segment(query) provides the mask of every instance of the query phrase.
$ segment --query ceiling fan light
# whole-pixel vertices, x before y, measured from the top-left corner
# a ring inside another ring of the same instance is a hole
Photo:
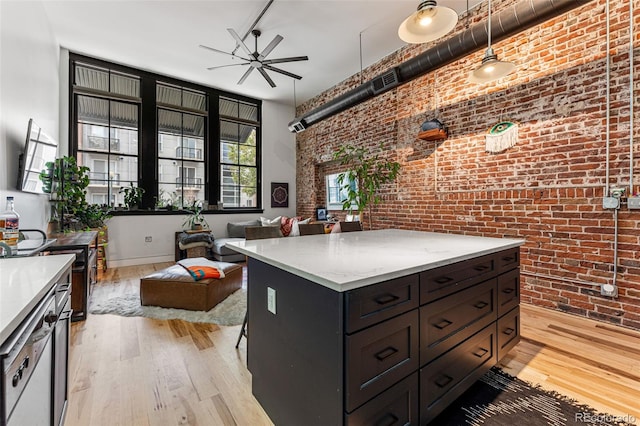
[[[481,65],[470,73],[469,77],[469,81],[475,83],[485,83],[502,78],[512,73],[516,68],[515,64],[505,61],[498,60],[497,57],[492,48],[488,48],[486,52]]]
[[[417,11],[403,21],[398,30],[399,37],[405,42],[415,44],[423,43],[435,40],[447,34],[454,28],[458,21],[458,15],[454,10],[443,6],[438,6],[436,0],[426,0],[419,4]]]

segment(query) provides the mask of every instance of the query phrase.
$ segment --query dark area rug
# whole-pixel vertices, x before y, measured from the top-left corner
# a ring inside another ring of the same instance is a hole
[[[636,424],[637,420],[632,416],[616,416],[600,413],[587,406],[578,404],[574,401],[557,393],[546,391],[513,377],[494,367],[434,420],[429,424],[439,426],[459,425],[510,426],[528,426],[549,425],[556,426],[589,424],[598,426],[629,425]]]

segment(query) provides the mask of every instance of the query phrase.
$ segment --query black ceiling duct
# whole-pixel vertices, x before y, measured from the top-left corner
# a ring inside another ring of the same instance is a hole
[[[290,132],[300,132],[314,124],[398,86],[457,60],[482,48],[486,48],[488,43],[487,22],[475,25],[453,37],[427,50],[421,54],[374,78],[293,120],[289,125]],[[497,42],[514,35],[536,25],[556,17],[580,6],[584,6],[592,0],[526,0],[492,16],[491,24],[492,30],[492,41]]]

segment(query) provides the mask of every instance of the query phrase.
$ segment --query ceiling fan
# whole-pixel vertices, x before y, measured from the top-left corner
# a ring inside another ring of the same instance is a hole
[[[237,33],[233,29],[229,28],[227,30],[236,41],[237,45],[249,56],[247,58],[203,45],[199,47],[209,50],[243,60],[246,62],[212,67],[206,68],[209,70],[233,66],[245,66],[249,65],[249,68],[241,77],[237,84],[242,84],[255,68],[261,74],[272,88],[277,86],[265,70],[276,72],[299,80],[303,77],[273,66],[273,64],[308,60],[308,56],[301,56],[272,59],[266,59],[267,55],[283,40],[282,36],[278,35],[258,54],[257,39],[261,34],[260,30],[250,31],[255,38],[255,48],[253,52],[247,47]]]

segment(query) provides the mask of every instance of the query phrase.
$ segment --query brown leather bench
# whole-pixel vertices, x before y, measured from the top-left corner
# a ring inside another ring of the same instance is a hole
[[[179,265],[174,265],[164,269],[156,271],[140,279],[140,296],[142,305],[150,305],[171,308],[208,311],[242,286],[242,266],[233,263],[217,262],[219,267],[224,271],[225,279],[204,279],[196,282],[186,269]]]

